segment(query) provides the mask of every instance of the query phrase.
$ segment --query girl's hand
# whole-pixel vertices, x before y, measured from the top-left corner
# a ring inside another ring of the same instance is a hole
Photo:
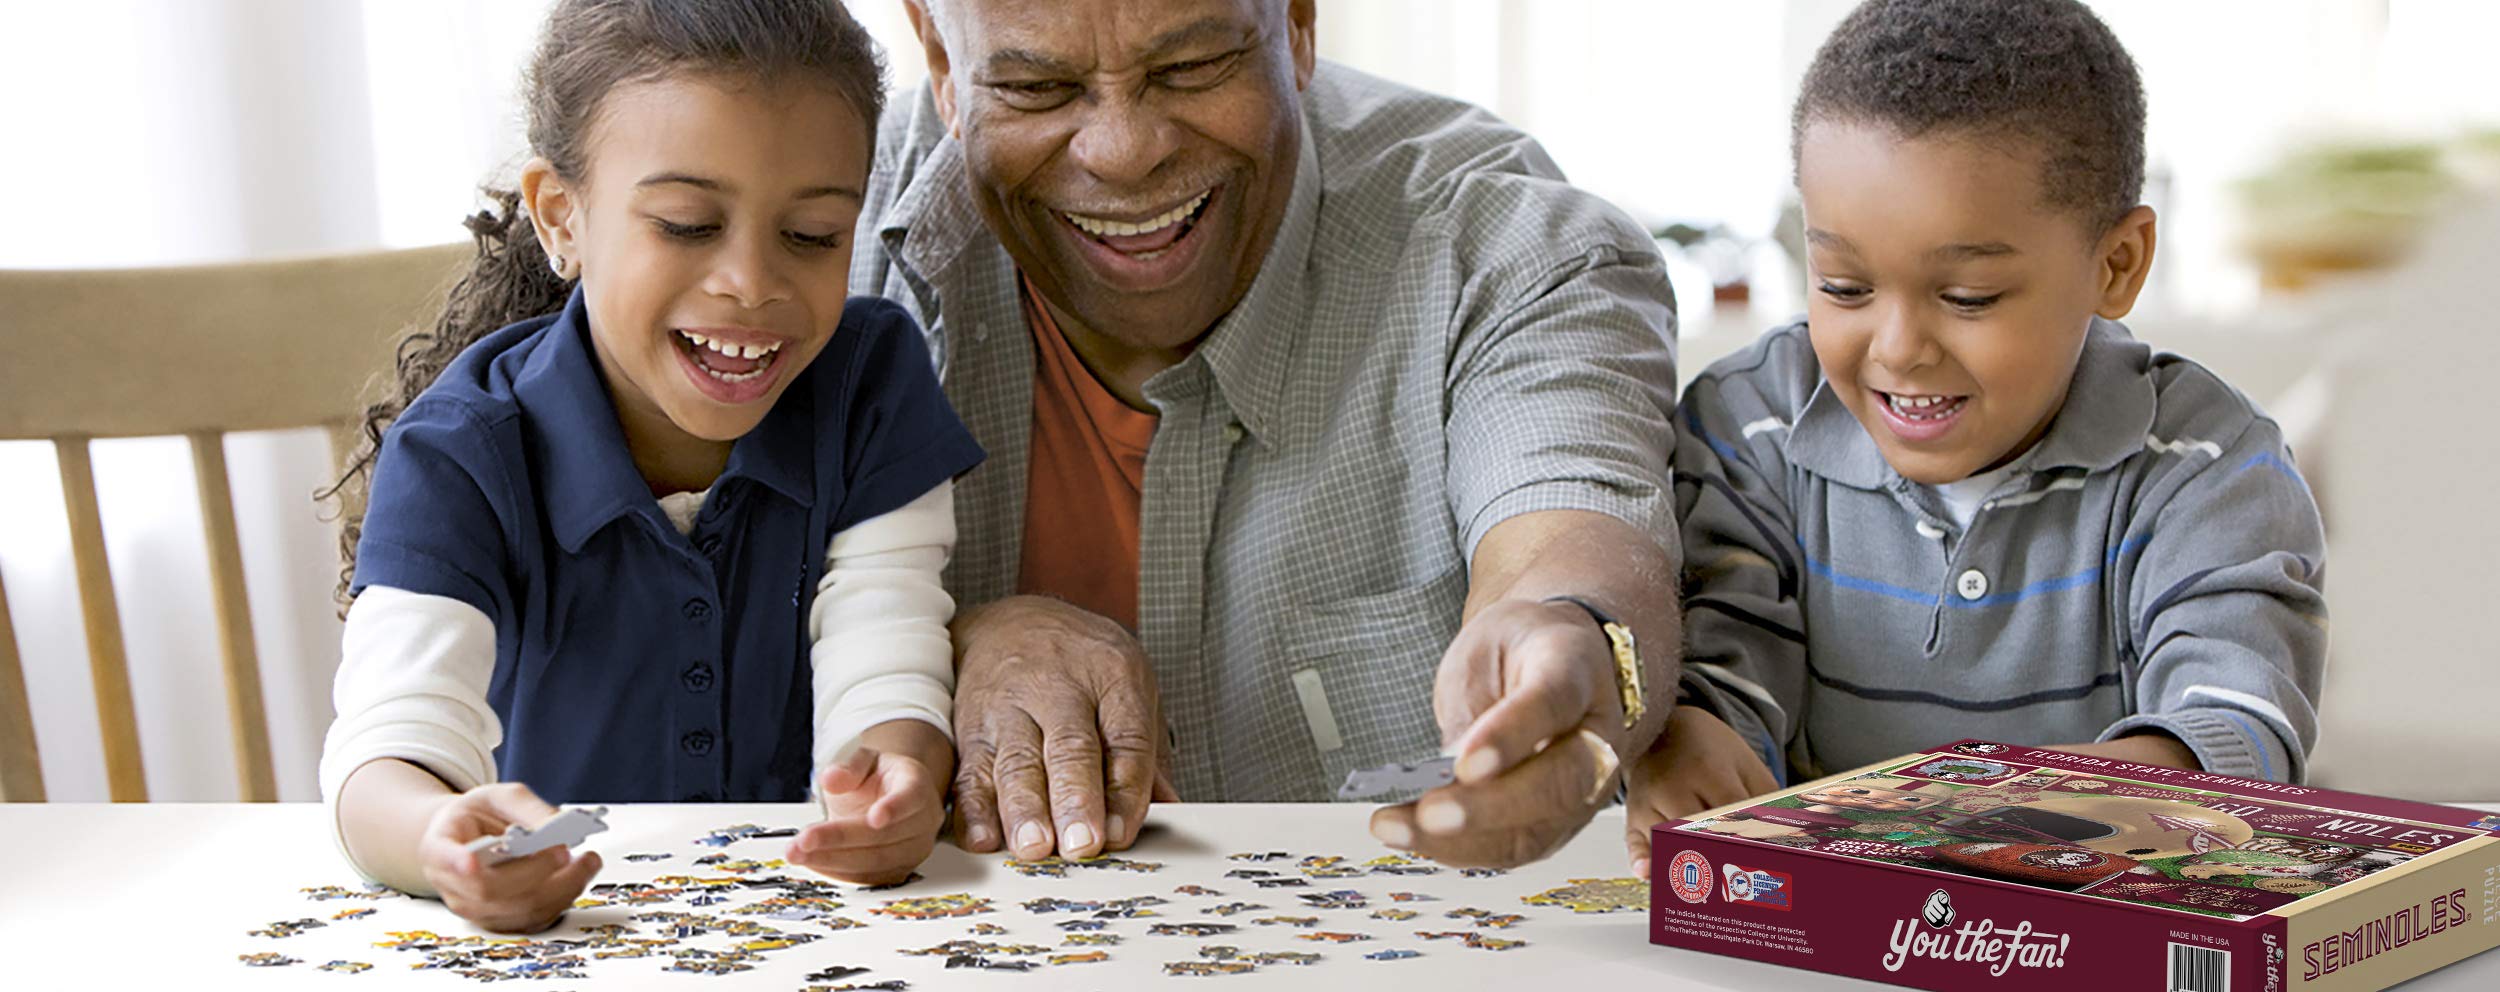
[[[1636,876],[1648,877],[1652,827],[1668,819],[1679,818],[1777,790],[1776,778],[1743,737],[1717,717],[1697,707],[1677,706],[1653,749],[1636,761],[1628,778],[1626,845]]]
[[[602,859],[595,853],[574,854],[569,848],[556,847],[490,867],[466,846],[477,838],[500,835],[513,823],[536,828],[559,812],[520,783],[500,783],[476,787],[445,803],[431,819],[419,843],[419,859],[425,879],[456,914],[489,931],[526,934],[548,928],[568,909],[600,869]]]
[[[815,783],[826,818],[804,829],[791,843],[784,860],[832,877],[857,884],[879,885],[901,882],[931,853],[944,818],[943,774],[903,749],[883,750],[863,744],[824,770]]]

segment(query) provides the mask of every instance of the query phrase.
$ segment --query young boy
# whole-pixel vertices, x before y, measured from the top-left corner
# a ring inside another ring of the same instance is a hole
[[[2140,202],[2145,105],[2133,62],[2105,26],[2074,0],[1870,0],[1841,23],[1808,70],[1793,117],[1794,156],[1810,246],[1808,318],[1709,368],[1685,395],[1674,463],[1687,569],[1686,704],[1632,776],[1631,844],[1639,860],[1649,825],[1721,797],[1765,792],[1772,767],[1802,780],[1967,736],[2062,747],[2148,763],[2289,781],[2302,778],[2327,643],[2319,514],[2274,422],[2204,368],[2137,343],[2122,325],[2151,267],[2156,219]]]

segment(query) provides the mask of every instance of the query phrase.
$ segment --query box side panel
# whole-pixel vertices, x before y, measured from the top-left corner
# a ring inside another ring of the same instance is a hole
[[[2329,903],[2296,905],[2289,917],[2291,989],[2301,992],[2373,992],[2500,945],[2500,843],[2486,838],[2446,853],[2451,856],[2372,878],[2368,884]]]

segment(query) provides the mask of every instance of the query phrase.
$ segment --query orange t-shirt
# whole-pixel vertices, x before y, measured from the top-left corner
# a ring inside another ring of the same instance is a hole
[[[1035,340],[1035,382],[1026,511],[1018,579],[1019,593],[1052,595],[1137,629],[1142,485],[1147,453],[1158,422],[1158,414],[1132,409],[1098,381],[1071,348],[1028,281],[1023,292],[1024,313]]]

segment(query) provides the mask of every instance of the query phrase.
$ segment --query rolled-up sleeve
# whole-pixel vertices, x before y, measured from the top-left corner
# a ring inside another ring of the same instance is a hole
[[[1469,556],[1492,527],[1521,514],[1550,510],[1584,510],[1608,514],[1655,536],[1672,551],[1675,539],[1667,460],[1673,441],[1674,363],[1671,345],[1676,319],[1666,274],[1657,257],[1603,245],[1564,261],[1530,282],[1517,304],[1488,316],[1483,327],[1461,329],[1447,390],[1447,491]]]

